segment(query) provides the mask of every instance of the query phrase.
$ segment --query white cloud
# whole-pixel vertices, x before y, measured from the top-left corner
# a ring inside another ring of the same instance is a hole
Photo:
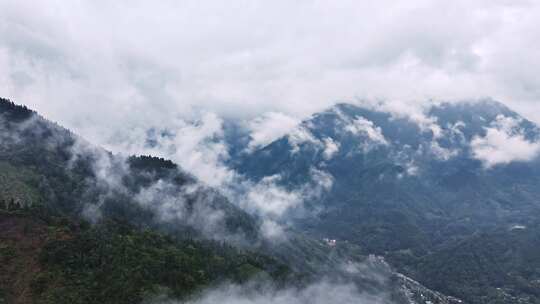
[[[361,134],[365,136],[372,142],[376,144],[387,145],[388,143],[384,136],[380,127],[375,126],[373,122],[363,117],[356,117],[350,124],[345,127],[346,130],[354,134]]]
[[[389,113],[394,118],[404,118],[414,123],[419,127],[421,132],[430,132],[435,140],[443,136],[443,129],[438,125],[436,117],[426,115],[426,111],[431,107],[441,103],[441,101],[428,100],[417,103],[412,103],[403,99],[383,100],[373,100],[365,100],[360,103],[371,109]]]
[[[107,148],[126,154],[153,155],[170,159],[208,185],[218,187],[234,178],[235,173],[223,165],[223,161],[229,157],[227,147],[223,141],[223,122],[215,113],[202,112],[196,120],[186,120],[179,118],[163,126],[158,124],[149,126],[153,131],[153,136],[149,138],[148,130],[140,127],[125,131],[119,130],[116,142],[106,145]],[[153,140],[152,145],[148,144],[147,140]]]
[[[429,146],[429,150],[437,159],[445,161],[450,159],[451,158],[456,156],[460,153],[458,149],[454,149],[446,148],[442,147],[436,140],[432,140]]]
[[[405,280],[412,280],[399,274],[395,277],[403,284],[395,284],[389,283],[394,275],[390,267],[382,257],[370,255],[361,262],[342,259],[329,252],[334,269],[333,274],[329,276],[323,276],[307,284],[298,284],[301,286],[286,286],[280,288],[266,280],[267,276],[261,275],[241,285],[235,284],[224,284],[207,289],[184,302],[190,304],[232,303],[237,304],[321,304],[334,303],[353,304],[382,304],[395,303],[395,294],[400,294],[409,298],[414,295],[419,296],[420,290],[411,290]],[[148,303],[157,304],[175,304],[180,302],[171,299],[164,295],[160,295],[152,299],[148,299]]]
[[[286,238],[286,233],[284,228],[282,224],[280,224],[273,220],[269,219],[264,219],[262,224],[261,225],[261,232],[264,238],[268,240],[271,240],[279,242],[285,240]]]
[[[452,125],[447,125],[449,132],[448,137],[449,135],[450,140],[454,141],[463,142],[465,141],[465,136],[462,130],[466,128],[466,124],[462,121],[458,121]]]
[[[403,164],[406,174],[410,176],[417,176],[419,173],[420,169],[416,163],[412,160],[411,160]]]
[[[311,132],[307,127],[300,125],[293,129],[287,136],[288,141],[292,148],[291,153],[295,154],[300,150],[300,146],[305,143],[309,143],[319,148],[323,147],[323,143],[313,136]]]
[[[0,94],[26,104],[97,143],[115,143],[118,130],[150,125],[169,124],[180,115],[185,117],[200,108],[225,117],[255,117],[270,111],[296,117],[305,117],[339,100],[351,100],[355,97],[399,99],[411,107],[413,100],[454,99],[489,96],[512,103],[522,110],[536,109],[540,91],[536,88],[539,78],[533,71],[540,69],[538,17],[540,13],[540,4],[533,1],[454,1],[450,3],[416,0],[403,3],[388,0],[369,3],[347,0],[338,4],[315,0],[298,2],[278,1],[253,3],[248,1],[229,2],[171,1],[157,3],[117,1],[113,3],[84,1],[66,3],[5,0],[0,3]],[[526,111],[540,122],[539,111]]]
[[[299,120],[279,112],[269,112],[248,122],[248,128],[251,133],[250,134],[251,140],[249,144],[249,149],[253,150],[253,149],[262,147],[285,135],[294,129],[299,124]]]
[[[340,145],[339,143],[334,141],[332,138],[327,137],[323,139],[324,145],[325,147],[323,153],[323,157],[327,160],[331,159],[335,154],[339,151]]]
[[[528,161],[534,159],[540,152],[540,143],[527,140],[522,131],[518,127],[520,122],[512,118],[499,115],[492,127],[486,129],[486,133],[484,137],[476,136],[471,142],[471,146],[474,157],[482,161],[485,167],[489,168],[499,164],[505,164],[516,161]]]
[[[148,187],[141,189],[134,197],[135,200],[141,203],[141,205],[156,211],[159,219],[164,222],[169,222],[178,219],[185,219],[187,216],[186,201],[186,197],[182,195],[178,195],[178,191],[175,195],[170,195],[171,189],[178,188],[171,184],[162,180],[159,180]]]
[[[324,192],[330,190],[333,185],[334,180],[332,175],[330,173],[314,168],[310,168],[310,176],[313,183],[314,183],[310,189],[309,187],[309,195],[306,196],[312,198],[320,196]]]
[[[245,180],[234,180],[230,186],[221,189],[228,194],[232,201],[239,205],[241,208],[249,213],[259,216],[263,221],[261,226],[261,230],[264,236],[273,240],[280,240],[285,238],[284,232],[289,223],[290,217],[299,217],[306,216],[305,203],[311,201],[318,199],[325,193],[330,190],[333,184],[333,176],[326,172],[311,167],[309,174],[309,180],[305,183],[291,188],[280,184],[282,177],[281,175],[274,175],[265,177],[256,183]]]
[[[393,111],[407,115],[437,139],[442,131],[433,119],[422,114],[420,102],[427,99],[448,100],[491,96],[516,106],[536,121],[540,121],[537,102],[540,98],[539,81],[540,49],[540,4],[533,1],[453,1],[449,2],[414,0],[406,3],[391,1],[363,2],[345,0],[338,3],[314,0],[293,2],[281,0],[269,2],[237,1],[184,1],[180,2],[74,1],[70,2],[5,0],[0,3],[0,95],[28,105],[86,138],[115,152],[159,155],[172,159],[209,185],[224,187],[239,177],[222,163],[229,156],[222,139],[222,118],[252,120],[251,147],[263,145],[281,134],[286,134],[296,119],[305,117],[340,100],[392,100]],[[518,134],[509,134],[496,128],[477,140],[476,155],[489,165],[512,159],[529,159],[537,147]],[[296,149],[303,142],[313,142],[328,158],[334,153],[337,143],[317,140],[306,128],[294,128],[289,138]],[[386,140],[376,126],[360,120],[370,138],[383,144]],[[147,131],[151,129],[167,132],[171,135],[158,137],[155,147],[146,145]],[[500,142],[509,141],[514,144],[504,148]]]
[[[244,183],[246,191],[245,197],[241,199],[243,208],[249,212],[258,214],[270,218],[279,220],[290,210],[296,208],[302,208],[305,201],[309,199],[316,199],[331,188],[333,184],[333,177],[328,173],[324,171],[312,168],[309,173],[309,181],[292,189],[288,189],[284,186],[279,184],[282,178],[279,174],[265,177],[255,184],[245,181]]]
[[[303,288],[288,288],[277,291],[274,287],[268,286],[261,288],[254,288],[249,286],[229,285],[225,285],[213,290],[209,290],[202,293],[200,297],[189,302],[189,304],[211,304],[215,303],[232,304],[321,304],[329,303],[356,304],[381,304],[390,302],[388,295],[381,292],[376,294],[362,293],[353,283],[333,283],[325,280],[311,284]],[[179,302],[171,301],[157,301],[152,303],[167,304],[173,304]]]
[[[223,136],[223,121],[213,113],[201,112],[199,119],[190,121],[178,118],[164,130],[154,128],[150,136],[148,131],[138,128],[124,134],[115,146],[125,154],[153,155],[170,159],[195,176],[206,185],[217,188],[234,203],[249,213],[254,214],[263,219],[261,229],[263,236],[274,239],[283,238],[284,229],[287,225],[286,219],[290,212],[294,210],[301,212],[307,199],[314,199],[332,186],[332,177],[327,173],[313,168],[310,172],[310,180],[305,184],[289,189],[279,184],[281,176],[277,175],[265,177],[257,183],[253,183],[226,166],[224,162],[229,157]],[[170,196],[168,190],[172,185],[159,181],[137,194],[136,199],[144,206],[153,207],[162,221],[183,220],[209,235],[214,237],[223,216],[214,210],[207,210],[208,218],[203,221],[208,227],[198,225],[196,217],[206,213],[203,209],[186,219],[185,203],[183,197]],[[102,180],[114,188],[122,190],[121,177],[126,171],[116,172],[111,164],[105,163],[95,168]],[[324,145],[314,137],[307,128],[297,127],[291,133],[290,140],[297,146],[306,141],[311,142],[318,146]],[[98,217],[98,209],[88,206],[88,213]],[[184,194],[190,189],[182,189]],[[209,217],[215,215],[215,220]]]
[[[346,0],[338,4],[316,0],[291,3],[280,0],[267,3],[246,1],[230,2],[168,1],[158,3],[117,1],[113,3],[80,1],[65,3],[6,0],[0,3],[0,95],[28,105],[93,142],[116,152],[154,154],[172,159],[210,185],[219,185],[234,178],[235,174],[221,164],[229,156],[221,139],[221,118],[232,118],[251,121],[251,148],[263,145],[288,131],[296,121],[332,104],[337,100],[392,100],[385,105],[395,113],[404,114],[437,137],[441,136],[439,125],[421,112],[423,99],[448,100],[488,96],[508,102],[538,121],[539,77],[533,71],[540,69],[540,29],[538,25],[540,4],[532,1],[465,1],[439,2],[416,0],[407,2],[381,1],[371,3]],[[312,140],[330,156],[335,146],[314,139],[306,130],[293,128],[292,143]],[[143,141],[149,128],[172,131],[172,137],[159,138],[159,145],[149,149]]]
[[[389,113],[393,119],[400,118],[406,119],[416,124],[422,133],[431,135],[431,141],[418,152],[423,152],[428,153],[438,159],[445,161],[456,156],[460,153],[460,149],[456,148],[444,148],[438,141],[443,138],[450,138],[452,141],[457,136],[459,140],[464,140],[463,134],[460,129],[465,126],[463,122],[459,121],[454,125],[450,126],[446,132],[439,124],[436,117],[430,116],[426,113],[428,109],[441,103],[441,101],[434,101],[432,100],[412,105],[399,99],[397,100],[387,100],[383,101],[369,100],[363,102],[368,108]],[[413,170],[416,174],[418,170]]]
[[[264,178],[254,186],[250,188],[246,198],[245,208],[250,209],[266,216],[274,217],[280,217],[291,208],[298,207],[303,201],[302,193],[286,190],[285,188],[281,187],[276,184],[281,178],[279,175],[272,175]]]

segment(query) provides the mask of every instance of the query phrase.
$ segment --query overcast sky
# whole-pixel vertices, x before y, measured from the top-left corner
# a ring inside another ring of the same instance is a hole
[[[308,0],[290,1],[44,1],[0,0],[0,95],[29,106],[98,143],[108,143],[120,130],[174,124],[175,119],[209,111],[223,117],[248,119],[258,116],[279,117],[287,124],[339,101],[363,98],[380,98],[416,103],[431,99],[452,100],[490,96],[506,103],[535,121],[540,121],[540,2],[514,0],[458,1],[409,0],[405,1],[312,1]]]
[[[264,217],[262,229],[269,238],[281,235],[282,216],[291,208],[301,208],[302,202],[332,186],[332,176],[323,171],[311,170],[311,182],[296,189],[286,189],[276,183],[281,176],[270,176],[256,184],[242,178],[223,161],[230,157],[223,135],[223,120],[234,119],[251,131],[250,151],[292,131],[300,119],[340,101],[377,100],[391,101],[384,109],[413,117],[414,121],[436,127],[433,121],[417,113],[417,107],[429,101],[453,101],[490,97],[505,103],[526,117],[540,124],[540,1],[510,0],[416,0],[360,1],[272,0],[152,1],[0,0],[0,95],[33,108],[44,116],[65,126],[94,143],[124,154],[150,154],[171,159],[210,186],[218,187],[241,208]],[[473,140],[474,157],[482,160],[486,168],[503,163],[528,160],[540,154],[540,143],[527,141],[521,134],[512,134],[501,119],[501,125],[489,129],[486,137]],[[381,143],[386,143],[381,131],[369,121],[357,120],[357,124]],[[145,145],[150,128],[155,130],[166,129],[168,135],[158,138],[154,146]],[[339,143],[324,139],[325,157],[330,158],[339,148]],[[291,132],[292,138],[310,138],[301,128]]]

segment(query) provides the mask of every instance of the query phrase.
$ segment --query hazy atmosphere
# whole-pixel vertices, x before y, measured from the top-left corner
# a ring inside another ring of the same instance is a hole
[[[4,72],[0,80],[2,95],[20,100],[51,118],[82,131],[97,123],[118,130],[126,127],[161,124],[200,111],[212,112],[222,116],[249,119],[273,110],[298,119],[337,102],[370,99],[384,99],[414,102],[490,97],[513,105],[539,122],[540,116],[532,111],[540,96],[538,82],[540,31],[537,21],[540,16],[540,5],[534,1],[368,1],[360,3],[356,1],[271,1],[202,1],[114,1],[4,1],[0,2],[0,67]]]
[[[523,0],[435,1],[421,0],[399,1],[245,1],[40,1],[0,0],[0,231],[0,266],[16,256],[20,266],[0,267],[0,303],[53,303],[54,299],[84,303],[301,303],[436,303],[445,304],[538,303],[540,299],[540,189],[540,2]],[[10,281],[13,273],[26,273],[19,286]]]

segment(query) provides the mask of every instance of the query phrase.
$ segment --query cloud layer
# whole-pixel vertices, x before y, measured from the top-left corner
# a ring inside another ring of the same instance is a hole
[[[484,137],[477,136],[470,142],[474,157],[482,161],[485,167],[489,168],[499,164],[506,164],[515,161],[528,161],[537,157],[540,152],[540,143],[528,140],[519,127],[519,121],[512,118],[499,115],[491,128],[486,128],[486,133]]]
[[[334,303],[353,304],[364,303],[377,304],[390,303],[392,302],[383,295],[373,295],[362,293],[352,284],[337,284],[322,281],[302,289],[296,289],[292,288],[278,291],[269,289],[258,291],[249,290],[248,288],[239,286],[225,286],[215,290],[205,293],[200,299],[191,302],[191,304],[208,304],[212,303],[237,304],[268,304],[272,303],[281,304],[301,304],[306,303],[315,304]],[[161,304],[173,304],[178,302],[157,302]]]
[[[539,122],[540,76],[535,71],[540,70],[540,4],[534,1],[439,1],[415,0],[404,3],[392,1],[362,2],[347,0],[332,2],[314,0],[258,2],[250,1],[164,1],[159,3],[116,1],[96,1],[44,2],[5,0],[0,2],[0,94],[27,105],[88,139],[115,152],[156,155],[172,159],[207,184],[224,189],[239,177],[222,163],[230,156],[223,140],[223,119],[242,120],[251,133],[250,149],[260,147],[285,134],[294,146],[313,139],[305,129],[295,127],[298,121],[340,100],[393,100],[389,110],[407,115],[438,137],[437,124],[416,113],[419,103],[428,99],[449,100],[490,96],[508,103],[529,118]],[[488,165],[529,158],[536,148],[520,138],[501,133],[497,130],[487,132],[487,137],[476,141],[476,156],[485,159],[490,155],[499,155],[484,162]],[[267,193],[258,193],[259,197],[276,199],[267,206],[280,206],[286,197],[286,209],[301,204],[303,189],[282,189],[277,186]],[[328,160],[341,151],[339,144],[327,138],[318,142]],[[386,140],[369,122],[358,120],[357,124],[366,130],[369,137],[383,144]],[[520,152],[501,150],[496,141],[513,140]],[[431,150],[443,159],[454,155],[435,142]],[[253,186],[240,181],[244,190],[233,194],[249,198]]]
[[[119,129],[168,123],[200,109],[228,117],[253,117],[270,111],[283,113],[292,117],[304,117],[338,100],[370,97],[406,100],[447,99],[488,96],[507,101],[522,110],[534,109],[540,95],[538,70],[540,66],[540,32],[538,24],[540,5],[534,1],[455,1],[447,2],[418,0],[401,3],[393,1],[363,2],[344,0],[336,3],[316,0],[294,2],[212,1],[116,2],[98,1],[42,2],[5,0],[0,3],[0,94],[22,102],[99,143],[113,143]],[[260,134],[255,137],[257,143],[265,142],[266,137]],[[540,122],[540,117],[531,110],[532,118]],[[95,132],[95,125],[104,127]]]

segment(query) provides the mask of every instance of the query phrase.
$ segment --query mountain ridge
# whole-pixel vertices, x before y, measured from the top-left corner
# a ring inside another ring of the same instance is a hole
[[[239,172],[256,181],[269,176],[279,176],[281,184],[292,188],[303,183],[311,168],[322,170],[333,178],[332,188],[318,200],[305,202],[315,210],[323,210],[314,215],[294,220],[296,227],[316,237],[324,237],[357,244],[367,252],[385,255],[394,266],[431,288],[444,286],[445,282],[455,282],[452,274],[458,277],[459,266],[446,277],[437,277],[437,282],[430,282],[426,273],[415,272],[417,258],[426,261],[420,263],[442,266],[430,260],[446,249],[483,233],[488,235],[516,224],[534,228],[540,213],[540,160],[540,128],[501,103],[489,100],[478,102],[440,103],[409,115],[395,115],[383,107],[373,108],[347,104],[340,104],[306,119],[292,132],[257,150],[240,156],[233,163]],[[449,293],[474,303],[486,301],[504,301],[494,292],[487,296],[484,287],[498,284],[480,271],[468,281],[456,281]],[[531,275],[520,270],[505,282],[507,291],[519,300],[521,288],[516,279],[533,289],[538,273]],[[536,301],[536,294],[525,291],[521,296],[528,301]],[[527,264],[525,260],[514,260],[517,269]],[[471,289],[466,282],[483,282]],[[500,246],[509,250],[509,244],[501,242]],[[460,260],[448,261],[458,266]],[[536,262],[531,262],[531,267],[538,266]]]
[[[8,229],[0,238],[6,241],[0,249],[1,258],[19,265],[33,263],[40,266],[45,272],[34,273],[34,280],[23,279],[25,288],[33,293],[32,297],[21,297],[20,304],[44,297],[58,301],[85,301],[98,296],[92,282],[93,275],[112,270],[94,262],[107,256],[115,266],[112,276],[138,268],[145,269],[157,263],[165,263],[167,256],[151,248],[157,243],[146,236],[151,232],[159,241],[157,246],[176,246],[171,254],[178,255],[194,246],[201,249],[192,258],[200,262],[212,256],[199,241],[210,242],[210,252],[217,256],[224,255],[242,281],[253,277],[257,274],[271,273],[277,263],[294,269],[291,283],[296,285],[309,284],[302,276],[316,277],[323,274],[339,282],[348,282],[377,297],[380,290],[389,290],[391,296],[383,303],[424,303],[428,298],[443,303],[454,303],[455,301],[394,273],[390,266],[378,258],[372,259],[365,270],[349,272],[342,269],[343,263],[357,263],[366,268],[366,257],[359,255],[355,247],[344,244],[335,247],[300,234],[292,234],[290,240],[277,245],[265,242],[256,246],[246,246],[233,236],[240,232],[242,239],[259,243],[257,221],[231,203],[216,190],[197,184],[196,179],[169,160],[150,156],[120,157],[85,141],[70,131],[46,120],[33,111],[2,98],[0,105],[0,129],[3,140],[0,145],[0,204],[0,225],[7,225],[18,231],[14,236]],[[151,276],[146,272],[142,278],[135,274],[125,281],[132,294],[123,292],[100,301],[139,301],[151,293],[171,293],[173,297],[194,292],[199,283],[205,286],[221,276],[197,277],[195,286],[187,274],[167,273],[181,266],[174,262],[171,267],[157,269],[158,273],[187,281],[187,291],[171,285],[170,279]],[[32,250],[33,258],[23,261],[12,253],[24,250],[12,242],[14,238],[22,241],[34,239],[48,239]],[[148,265],[125,259],[116,260],[108,255],[129,245],[133,255],[154,256]],[[0,280],[0,301],[20,293],[10,283]],[[232,253],[215,242],[225,242],[239,247]],[[61,285],[56,294],[49,287],[53,285]],[[117,239],[120,247],[106,245]],[[219,268],[214,259],[204,262]],[[13,268],[0,268],[1,272],[11,273]],[[108,290],[114,292],[116,283],[111,282]],[[219,216],[214,225],[213,215],[216,211]],[[88,282],[88,287],[75,282]],[[259,251],[269,256],[258,256]],[[28,227],[41,227],[35,231]],[[47,230],[55,234],[48,237]],[[162,290],[163,285],[171,290]]]

